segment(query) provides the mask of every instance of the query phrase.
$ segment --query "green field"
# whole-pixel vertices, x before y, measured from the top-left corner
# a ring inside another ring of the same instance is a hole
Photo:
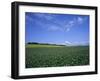
[[[29,45],[26,45],[26,51],[25,64],[26,68],[30,68],[45,67],[52,67],[67,66],[74,66],[85,65],[89,65],[89,46],[66,46],[50,45],[38,45],[33,44]]]

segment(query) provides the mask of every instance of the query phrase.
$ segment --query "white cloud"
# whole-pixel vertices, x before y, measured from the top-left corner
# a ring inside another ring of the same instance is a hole
[[[78,17],[77,20],[78,24],[84,23],[83,22],[84,19],[82,17]]]
[[[61,28],[60,28],[56,26],[52,26],[48,27],[48,30],[51,31],[59,31],[57,30],[61,31]]]
[[[37,14],[33,14],[39,18],[44,18],[42,19],[50,20],[54,19],[55,15],[48,14],[44,14],[38,13],[39,14],[35,13]]]
[[[65,41],[64,45],[71,46],[84,46],[89,45],[89,42],[87,41],[82,41],[72,42],[74,43],[67,41]]]
[[[74,27],[76,27],[76,25],[79,25],[83,23],[84,22],[84,18],[80,17],[75,17],[77,18],[72,18],[74,19],[67,21],[65,19],[63,23],[58,22],[60,21],[54,20],[56,21],[52,21],[50,22],[54,24],[52,24],[53,26],[48,27],[48,30],[55,31],[61,31],[68,32]]]
[[[58,31],[69,32],[72,28],[77,26],[78,25],[82,24],[84,22],[84,18],[82,17],[74,17],[73,19],[69,20],[70,19],[63,20],[63,22],[61,22],[61,21],[56,19],[56,16],[58,15],[55,15],[51,14],[53,15],[49,14],[45,14],[37,13],[39,14],[35,13],[37,14],[33,14],[39,18],[37,19],[35,19],[35,20],[30,17],[27,19],[30,19],[31,22],[32,20],[31,24],[33,21],[38,25],[39,25],[43,28],[45,28],[50,31]],[[45,23],[43,20],[44,18],[46,21]]]
[[[65,27],[64,30],[65,31],[67,32],[70,31],[71,28],[75,25],[75,21],[73,20],[72,20],[68,22],[67,23],[64,27]]]
[[[70,22],[69,20],[69,25],[72,26],[76,23],[74,22],[76,21],[72,20]]]
[[[68,41],[65,41],[66,46],[67,45],[71,45],[72,43]]]
[[[73,20],[67,21],[66,25],[65,23],[65,29],[63,30],[67,32],[71,30],[71,28],[75,27],[75,26],[83,23],[84,22],[84,18],[80,17],[76,17],[76,18],[71,19]]]

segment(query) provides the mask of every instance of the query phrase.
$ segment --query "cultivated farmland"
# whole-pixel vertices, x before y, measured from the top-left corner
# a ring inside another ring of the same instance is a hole
[[[85,65],[89,65],[89,46],[66,46],[50,45],[44,45],[30,44],[31,45],[27,44],[25,50],[26,48],[26,55],[25,60],[26,68],[30,68],[45,67],[52,67],[67,66],[76,66]]]

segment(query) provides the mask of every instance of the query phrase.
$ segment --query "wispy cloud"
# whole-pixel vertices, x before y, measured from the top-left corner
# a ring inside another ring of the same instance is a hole
[[[58,26],[52,26],[47,28],[49,29],[47,30],[52,31],[63,31],[62,28],[61,28]]]
[[[34,15],[39,18],[45,19],[46,20],[50,20],[55,19],[53,18],[57,16],[52,14],[48,14],[44,13],[46,14],[40,13],[35,13]]]
[[[76,17],[78,18],[72,18],[74,19],[67,21],[65,19],[63,23],[61,23],[58,21],[54,21],[53,24],[55,26],[52,26],[48,29],[50,30],[51,28],[52,32],[53,30],[54,32],[56,27],[56,30],[61,31],[68,32],[69,31],[74,27],[80,25],[84,23],[84,18],[80,17]],[[53,29],[53,27],[54,27],[54,28]]]
[[[83,21],[85,20],[84,17],[78,17],[80,16],[74,17],[72,18],[74,19],[68,20],[70,19],[63,20],[61,23],[60,17],[58,20],[59,15],[51,14],[35,13],[33,14],[35,18],[36,19],[29,17],[27,17],[31,20],[29,21],[34,21],[35,23],[36,24],[49,31],[59,31],[68,32],[74,27],[76,27],[76,25],[80,25],[85,22]]]
[[[83,23],[84,19],[82,17],[78,17],[77,20],[78,24],[79,24]]]
[[[83,24],[85,19],[81,17],[75,17],[77,18],[73,18],[73,19],[68,21],[65,26],[65,31],[67,32],[71,30],[72,28],[77,26],[78,25]]]
[[[67,45],[71,45],[72,43],[68,41],[65,41],[66,46]]]
[[[66,19],[63,23],[59,23],[61,22],[55,20],[53,23],[54,26],[50,26],[52,27],[48,29],[52,29],[53,32],[53,29],[54,29],[55,32],[55,28],[56,26],[56,30],[67,32],[71,30],[71,29],[77,25],[79,25],[83,23],[84,23],[84,18],[80,17],[76,17],[76,18],[71,19],[73,20],[66,21]],[[53,28],[53,27],[54,27],[54,28]]]
[[[87,41],[76,41],[78,42],[73,41],[75,42],[65,41],[64,45],[70,46],[74,46],[83,45],[81,46],[85,45],[89,45],[89,42]]]

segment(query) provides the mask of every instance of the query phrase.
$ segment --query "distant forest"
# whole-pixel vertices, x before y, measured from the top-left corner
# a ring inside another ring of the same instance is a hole
[[[56,44],[44,43],[33,42],[29,42],[26,44],[32,44],[43,45],[57,45],[59,44]],[[59,45],[61,46],[66,46],[64,45]]]

